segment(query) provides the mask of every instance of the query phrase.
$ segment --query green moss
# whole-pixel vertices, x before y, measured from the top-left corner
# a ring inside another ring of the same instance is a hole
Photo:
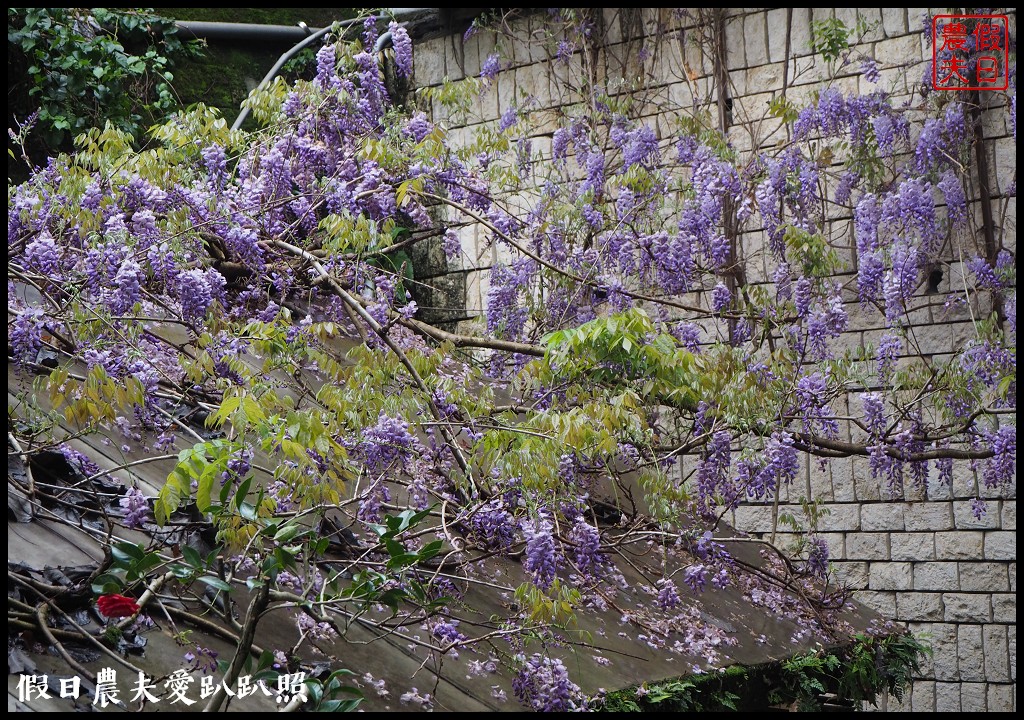
[[[292,42],[270,42],[264,41],[245,43],[210,40],[203,57],[181,63],[175,68],[173,88],[182,105],[187,107],[199,102],[218,108],[228,122],[232,122],[239,112],[241,103],[274,65],[282,54],[292,47]],[[184,20],[282,25],[295,25],[301,21],[312,27],[325,27],[336,21],[350,18],[355,15],[355,10],[343,8],[159,8],[158,12],[174,19]]]
[[[326,27],[336,20],[348,19],[355,16],[356,11],[350,8],[158,8],[159,13],[178,19],[184,20],[285,25],[295,25],[301,21],[312,27]]]
[[[762,711],[774,707],[793,707],[802,711],[821,711],[823,695],[835,695],[839,702],[857,707],[863,700],[874,704],[879,693],[888,692],[901,699],[928,648],[911,634],[895,634],[882,637],[859,635],[849,646],[794,657],[787,660],[748,667],[736,665],[717,673],[690,676],[623,689],[608,694],[601,710],[609,712],[659,712]]]
[[[258,52],[241,48],[233,44],[212,44],[206,49],[202,58],[181,63],[175,72],[174,89],[182,105],[186,107],[202,102],[209,106],[218,108],[230,124],[237,115],[243,100],[248,96],[249,90],[257,84],[275,63],[280,53]]]

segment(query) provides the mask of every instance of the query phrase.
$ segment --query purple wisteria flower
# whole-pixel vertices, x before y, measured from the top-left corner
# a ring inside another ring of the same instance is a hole
[[[907,303],[912,296],[916,288],[919,271],[920,256],[916,248],[905,243],[898,242],[892,250],[892,269],[884,274],[883,285],[886,318],[890,326],[894,325],[907,313]]]
[[[392,37],[392,43],[395,55],[396,68],[399,75],[405,78],[411,78],[413,69],[413,44],[408,32],[404,26],[394,21],[389,22],[389,31]]]
[[[482,543],[485,548],[492,550],[505,550],[515,543],[518,530],[517,524],[512,515],[503,506],[503,498],[499,496],[492,499],[473,515],[470,525],[474,539]]]
[[[825,578],[828,570],[829,550],[827,543],[823,538],[817,535],[813,535],[807,540],[808,556],[805,567],[806,571],[814,577]]]
[[[887,421],[885,415],[883,397],[877,393],[864,393],[861,398],[864,409],[865,424],[870,435],[876,439],[883,437],[887,427]]]
[[[765,441],[764,450],[758,458],[759,462],[741,461],[737,464],[737,481],[746,487],[746,494],[751,497],[762,498],[773,495],[778,488],[791,483],[795,478],[799,469],[799,461],[792,434],[783,431],[775,433]]]
[[[544,512],[540,512],[533,522],[524,522],[522,529],[527,541],[526,549],[523,561],[524,569],[531,574],[533,583],[542,590],[548,590],[554,581],[561,561],[552,532],[554,527]]]
[[[1015,461],[1016,453],[1016,425],[1006,425],[987,435],[994,455],[984,463],[982,471],[982,479],[986,488],[995,488],[1008,486],[1015,479],[1016,469]]]
[[[724,283],[718,282],[712,290],[712,308],[716,313],[720,313],[727,309],[731,302],[731,293]]]
[[[698,494],[696,500],[696,507],[702,516],[709,519],[716,517],[719,505],[732,509],[738,505],[741,499],[739,487],[729,481],[728,471],[731,465],[731,448],[732,438],[729,432],[721,430],[714,433],[704,452],[696,473]]]
[[[902,351],[902,341],[899,336],[892,333],[887,333],[881,338],[877,352],[877,365],[879,378],[884,382],[888,381],[895,369],[896,363]]]
[[[365,460],[367,469],[372,473],[378,472],[407,457],[417,444],[415,438],[409,433],[409,423],[401,419],[388,416],[381,411],[376,424],[365,428],[362,433],[362,441],[359,446]]]
[[[584,578],[591,582],[599,581],[602,577],[601,571],[608,565],[608,558],[600,549],[601,540],[599,531],[580,516],[569,535],[569,541],[574,544],[573,553],[573,562]]]
[[[799,403],[799,412],[803,420],[804,432],[815,432],[815,428],[828,438],[834,438],[838,437],[839,428],[838,423],[827,404],[828,389],[825,376],[820,371],[801,377],[796,386],[796,392]]]
[[[136,529],[141,528],[147,519],[148,509],[148,504],[146,499],[142,492],[137,488],[133,486],[128,488],[124,497],[119,500],[119,506],[125,510],[125,514],[123,519],[125,526]]]
[[[970,506],[973,517],[977,520],[981,520],[986,515],[988,510],[986,502],[980,498],[973,498],[970,502]]]
[[[962,183],[959,177],[951,170],[947,170],[937,184],[947,205],[947,217],[951,225],[962,225],[967,219],[967,202]]]
[[[560,659],[547,657],[540,654],[535,654],[528,658],[520,655],[518,659],[522,666],[513,681],[512,688],[517,698],[525,705],[538,712],[565,712],[585,709],[585,699],[578,685],[571,681],[567,668]]]
[[[881,79],[879,70],[876,61],[872,58],[865,58],[861,64],[861,71],[865,78],[865,79],[874,84],[878,84]]]
[[[682,603],[675,584],[670,578],[662,578],[657,582],[659,589],[657,599],[658,606],[665,610],[670,610],[676,608]]]
[[[481,68],[481,77],[489,81],[493,81],[496,76],[501,70],[501,64],[499,56],[495,53],[491,53],[483,62]]]
[[[52,235],[44,230],[29,243],[25,247],[23,261],[26,269],[36,271],[44,275],[56,277],[60,272],[60,257],[56,242]]]

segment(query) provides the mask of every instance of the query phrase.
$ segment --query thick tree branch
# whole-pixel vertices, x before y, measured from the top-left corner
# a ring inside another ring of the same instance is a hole
[[[818,456],[845,457],[854,455],[867,456],[871,454],[869,445],[830,439],[805,433],[794,433],[799,440],[793,444],[798,449]],[[937,448],[911,453],[905,453],[887,444],[884,449],[888,456],[910,462],[916,462],[937,459],[985,459],[995,456],[991,449],[970,450],[954,448]]]

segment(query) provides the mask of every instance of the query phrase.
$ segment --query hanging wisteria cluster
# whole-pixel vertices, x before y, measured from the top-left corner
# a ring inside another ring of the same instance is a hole
[[[758,607],[795,621],[799,637],[835,638],[844,601],[819,590],[828,574],[828,546],[813,534],[795,565],[766,550],[758,574],[731,552],[723,516],[748,500],[771,500],[807,467],[821,473],[831,457],[864,456],[878,482],[895,498],[907,483],[950,482],[955,463],[972,464],[987,490],[1012,483],[1015,470],[1015,274],[1012,253],[974,247],[975,222],[965,188],[974,139],[970,110],[954,98],[896,106],[883,90],[852,96],[830,86],[788,118],[791,142],[739,153],[720,129],[691,116],[673,136],[639,120],[600,85],[586,87],[593,101],[569,108],[551,138],[551,162],[539,162],[529,141],[532,104],[509,105],[487,146],[452,147],[427,115],[398,105],[375,52],[378,19],[369,18],[360,37],[334,37],[318,51],[313,81],[273,85],[249,100],[264,126],[251,134],[232,130],[202,108],[154,131],[159,150],[134,151],[128,138],[109,128],[84,135],[78,155],[53,158],[9,194],[9,360],[24,375],[39,374],[57,414],[49,417],[54,448],[72,434],[105,433],[123,447],[184,454],[156,500],[129,486],[119,503],[125,527],[151,529],[191,502],[213,523],[239,582],[262,573],[270,586],[264,602],[307,603],[294,613],[300,644],[277,652],[286,663],[304,642],[325,653],[354,617],[403,616],[400,633],[414,650],[495,669],[494,651],[511,671],[513,696],[536,710],[584,710],[590,701],[552,649],[572,644],[564,614],[613,614],[630,597],[623,623],[652,648],[679,655],[698,672],[716,666],[736,641],[694,607],[703,594],[730,587]],[[497,249],[479,334],[458,335],[420,322],[406,247],[433,242],[454,262],[461,254],[459,227],[473,224]],[[930,274],[962,272],[943,299],[948,312],[974,308],[976,336],[942,362],[917,357],[913,314],[931,301]],[[286,518],[309,517],[354,560],[347,574],[325,578],[315,563],[330,547],[314,532],[287,566],[270,571]],[[476,582],[518,599],[502,622],[482,628],[460,621],[461,602]],[[559,35],[558,62],[575,68],[590,30],[570,13],[549,16]],[[747,283],[737,237],[762,231],[767,281]],[[855,315],[874,315],[884,330],[877,345],[850,349],[842,341]],[[390,23],[395,74],[409,80],[414,48],[404,27]],[[661,558],[642,580],[627,580],[620,558],[637,546]],[[470,98],[491,86],[504,66],[496,54],[461,91]],[[827,221],[839,207],[852,217],[851,237],[831,238]],[[181,422],[186,410],[203,409],[204,427]],[[487,564],[496,557],[516,570],[504,577]],[[432,703],[414,687],[401,702]],[[852,265],[838,260],[837,247],[853,247]],[[514,193],[531,193],[528,208],[516,209]],[[862,71],[876,85],[879,70],[872,60]]]

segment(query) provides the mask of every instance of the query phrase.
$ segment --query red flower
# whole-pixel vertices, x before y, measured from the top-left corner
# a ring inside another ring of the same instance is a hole
[[[142,608],[131,598],[117,594],[110,594],[99,597],[97,601],[98,608],[103,615],[112,618],[116,618],[129,617],[137,613]]]

